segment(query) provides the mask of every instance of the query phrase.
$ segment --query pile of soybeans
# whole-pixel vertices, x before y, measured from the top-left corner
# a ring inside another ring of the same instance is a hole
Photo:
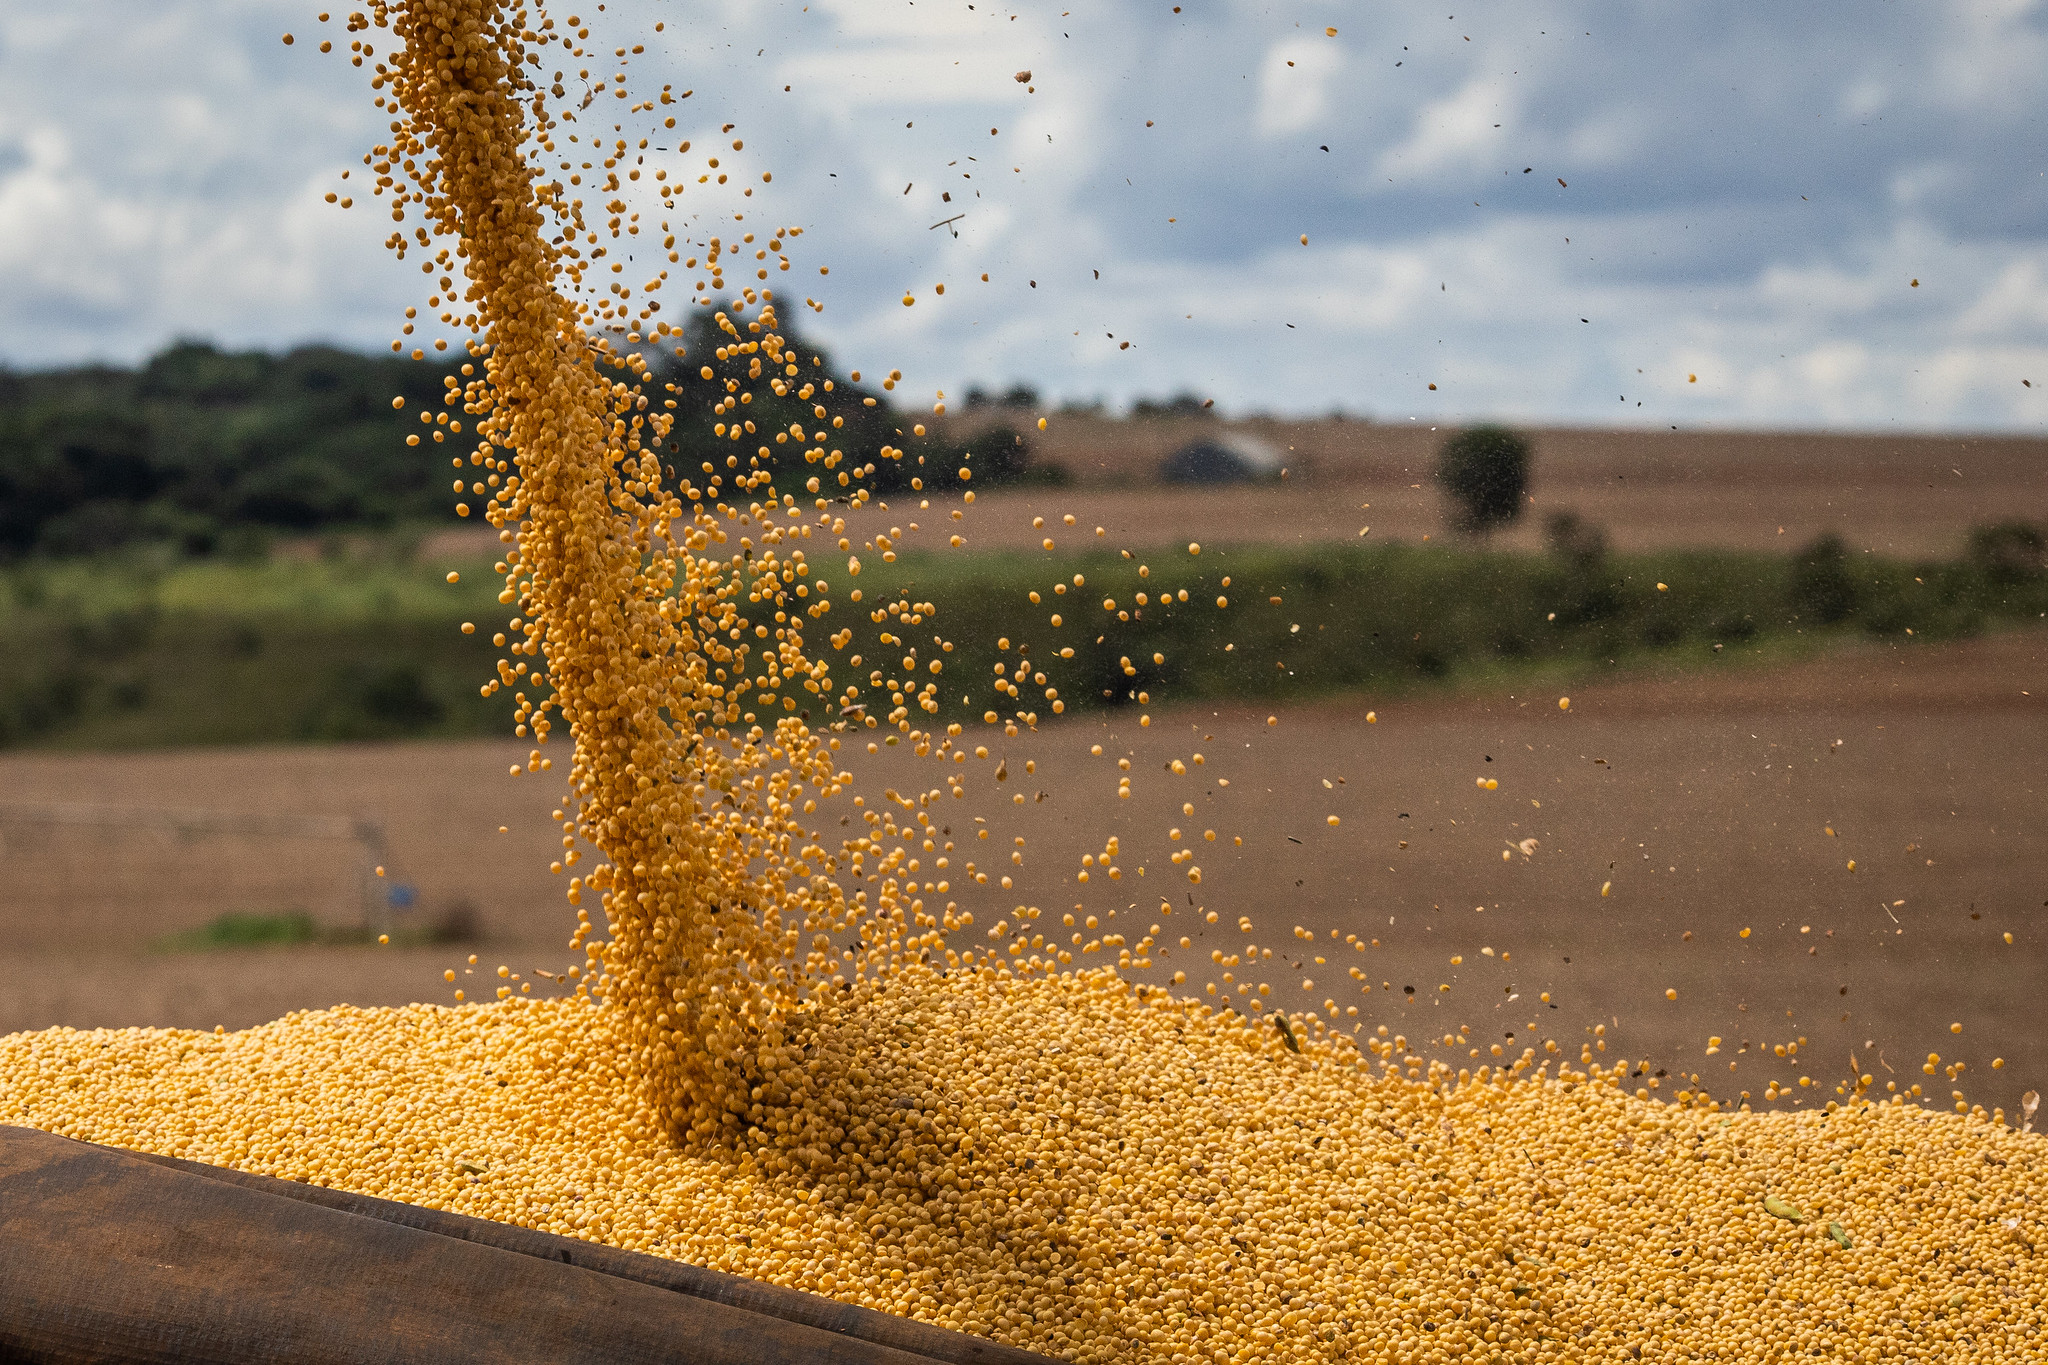
[[[573,1001],[309,1012],[228,1036],[160,1030],[52,1031],[0,1039],[0,1120],[453,1210],[706,1264],[1082,1361],[2039,1360],[2043,1317],[2042,1140],[1983,1122],[1886,1103],[1807,1113],[1718,1114],[1637,1100],[1599,1070],[1471,1078],[1371,1066],[1354,1050],[1234,1022],[1101,976],[1028,980],[914,968],[846,992],[806,1024],[801,1108],[781,1075],[761,1077],[757,1141],[726,1151],[676,1145],[644,1103],[614,1011]]]
[[[733,453],[678,477],[658,456],[676,412],[630,344],[679,340],[651,297],[667,277],[628,280],[572,197],[587,175],[616,245],[642,236],[620,177],[639,182],[649,142],[576,135],[540,57],[554,42],[585,58],[588,28],[483,0],[388,0],[348,19],[355,65],[371,64],[394,138],[365,158],[400,224],[416,208],[427,224],[391,247],[424,254],[443,322],[469,332],[467,383],[421,423],[428,450],[469,424],[481,441],[454,486],[501,535],[511,644],[487,693],[510,691],[536,774],[552,736],[572,739],[561,866],[580,922],[567,995],[302,1013],[239,1033],[55,1030],[0,1038],[0,1121],[545,1229],[773,1281],[1083,1362],[2042,1359],[2041,1139],[1985,1118],[1879,1102],[1853,1077],[1823,1113],[1735,1113],[1692,1091],[1664,1106],[1625,1089],[1625,1066],[1523,1055],[1456,1073],[1380,1030],[1360,1043],[1331,1016],[1272,1014],[1239,982],[1248,1015],[1083,968],[1020,907],[1015,930],[978,952],[948,937],[966,923],[942,878],[987,885],[989,870],[949,868],[930,810],[947,791],[859,800],[865,832],[828,849],[802,818],[858,789],[839,762],[873,732],[942,763],[955,797],[972,737],[933,722],[944,643],[885,659],[860,685],[834,682],[832,654],[806,643],[836,605],[802,543],[838,540],[880,452],[835,450],[828,377],[779,335],[768,261],[794,229],[713,242],[705,266],[717,289],[725,254],[753,277],[717,314],[720,364],[745,367],[717,406]],[[743,383],[814,401],[817,428],[756,432]],[[685,180],[657,168],[639,189],[672,208]],[[930,611],[904,599],[869,617],[903,631]],[[983,716],[1009,738],[1038,718]],[[1140,967],[1149,946],[1102,937]]]

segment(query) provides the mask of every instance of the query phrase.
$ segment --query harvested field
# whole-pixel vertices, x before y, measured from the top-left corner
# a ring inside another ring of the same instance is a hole
[[[1949,557],[1960,553],[1970,529],[2048,507],[2048,439],[1896,437],[1802,433],[1532,430],[1531,501],[1521,522],[1492,538],[1498,549],[1541,549],[1544,521],[1552,512],[1571,511],[1605,529],[1613,548],[1625,552],[1698,547],[1789,552],[1824,534],[1840,534],[1852,550],[1906,558]],[[1284,484],[1170,488],[1154,481],[1160,458],[1219,425],[1198,419],[1135,421],[1058,417],[1036,447],[1041,458],[1075,473],[1075,484],[1061,488],[1001,488],[980,492],[963,525],[951,523],[952,499],[918,516],[908,495],[848,516],[857,541],[916,519],[926,534],[909,536],[906,549],[930,548],[958,529],[975,550],[1036,550],[1045,533],[1030,526],[1041,515],[1063,550],[1101,538],[1110,547],[1153,547],[1176,542],[1297,544],[1355,540],[1365,525],[1375,540],[1418,540],[1451,533],[1443,499],[1431,480],[1436,450],[1450,430],[1344,421],[1228,424],[1300,455]],[[496,551],[489,528],[438,531],[423,546],[429,560]]]
[[[1495,539],[1507,547],[1536,548],[1548,513],[1568,509],[1607,529],[1614,548],[1626,551],[1702,546],[1756,550],[1797,547],[1823,533],[1840,533],[1853,549],[1907,557],[1953,555],[1971,527],[2048,505],[2048,441],[2038,438],[1529,428],[1533,457],[1528,512],[1520,525]],[[1143,545],[1182,537],[1214,542],[1344,540],[1370,524],[1376,537],[1412,539],[1449,532],[1441,498],[1430,481],[1436,452],[1454,425],[1377,424],[1348,420],[1229,423],[1283,452],[1291,467],[1287,486],[1176,490],[1152,483],[1161,458],[1220,425],[1200,419],[1132,421],[1058,417],[1036,446],[1036,457],[1069,470],[1077,481],[1072,489],[1000,492],[982,505],[977,543],[986,548],[1030,548],[1029,515],[1074,513],[1084,530],[1103,524],[1111,541]]]
[[[1961,490],[1804,485],[1640,486],[1537,482],[1522,521],[1490,538],[1491,549],[1535,551],[1544,548],[1544,521],[1552,511],[1570,511],[1605,530],[1612,548],[1626,553],[1703,547],[1792,553],[1824,534],[1839,534],[1853,550],[1911,559],[1955,556],[1974,527],[2009,519],[2020,509],[2048,505],[2048,490],[2005,484]],[[1354,543],[1365,526],[1373,540],[1415,541],[1453,536],[1441,494],[1425,479],[1422,485],[1362,483],[1210,488],[1016,489],[981,496],[963,528],[934,513],[918,519],[940,539],[957,528],[979,550],[1033,550],[1046,533],[1031,526],[1033,516],[1043,516],[1061,548],[1098,543],[1118,548],[1157,547],[1191,540],[1217,545]],[[889,511],[873,507],[847,521],[864,537],[907,520],[900,501]],[[911,538],[906,548],[927,548],[933,541]]]
[[[1816,435],[1535,431],[1530,503],[1519,524],[1493,537],[1498,548],[1540,549],[1544,521],[1553,512],[1570,511],[1605,529],[1614,548],[1623,552],[1706,546],[1750,550],[1795,549],[1824,534],[1840,534],[1853,550],[1903,557],[1949,556],[1959,552],[1971,528],[2048,505],[2048,442],[2007,439],[1883,439]],[[1430,478],[1442,432],[1320,423],[1276,426],[1270,440],[1316,452],[1283,485],[1169,488],[1146,481],[1117,486],[1084,479],[1069,489],[1001,490],[979,497],[967,530],[970,544],[983,549],[1036,549],[1041,535],[1028,525],[1035,514],[1064,529],[1059,519],[1071,512],[1083,537],[1102,525],[1109,544],[1139,546],[1191,539],[1209,543],[1294,543],[1354,540],[1365,525],[1376,538],[1410,540],[1451,534],[1443,497]],[[872,510],[859,525],[869,534],[889,519]],[[1199,425],[1187,426],[1174,440],[1192,439]]]
[[[1023,903],[1044,906],[1048,929],[1076,902],[1134,939],[1155,921],[1197,945],[1159,957],[1151,974],[1209,975],[1209,948],[1241,952],[1235,917],[1251,915],[1274,1005],[1323,1011],[1326,998],[1415,1039],[1472,1027],[1455,1052],[1554,1037],[1572,1055],[1604,1023],[1609,1052],[1645,1060],[1667,1094],[1681,1068],[1726,1100],[1778,1081],[1817,1104],[1856,1056],[1878,1079],[2007,1108],[2048,1074],[2048,1037],[2016,1026],[2048,981],[2048,830],[2039,819],[2048,760],[2048,632],[1913,649],[1872,646],[1788,666],[1618,680],[1579,690],[1567,715],[1552,696],[1443,699],[1366,714],[1368,699],[1290,710],[1270,729],[1262,711],[1158,713],[1140,749],[1131,714],[1010,740],[1011,786],[980,784],[952,808],[963,831],[979,813],[1028,841],[1016,890],[955,893],[982,930]],[[277,904],[301,865],[252,847],[58,855],[7,827],[0,1029],[149,1023],[241,1027],[298,1007],[448,999],[439,970],[464,966],[461,948],[296,948],[159,956],[143,945],[227,907]],[[546,779],[500,779],[520,747],[481,743],[99,756],[7,756],[0,767],[11,800],[377,815],[385,824],[393,873],[418,886],[422,912],[466,897],[483,926],[480,969],[566,965],[569,916],[549,875]],[[1074,884],[1079,853],[1116,831],[1124,843],[1116,898]],[[1171,826],[1218,829],[1196,888],[1166,861]],[[917,782],[920,769],[888,749],[862,769],[868,787]],[[1132,800],[1117,801],[1114,755],[1137,748]],[[1199,749],[1209,761],[1186,778],[1159,771],[1158,763]],[[1359,956],[1328,940],[1330,929],[1381,941]],[[1224,918],[1210,927],[1190,914],[1189,895]],[[1368,997],[1342,973],[1355,964],[1376,987]],[[307,860],[307,884],[331,884],[336,874]],[[1020,782],[1028,797],[1021,812],[999,804]],[[1765,1053],[1803,1037],[1796,1062]],[[1944,1059],[1932,1078],[1918,1070],[1930,1050]],[[1317,935],[1317,948],[1287,935],[1297,924]],[[1969,1064],[1959,1085],[1945,1071],[1957,1057]]]
[[[222,914],[304,909],[325,927],[374,924],[398,929],[472,916],[486,951],[515,952],[539,943],[559,957],[569,929],[561,889],[548,872],[553,784],[506,774],[529,750],[512,741],[78,755],[12,754],[0,760],[7,795],[0,807],[0,932],[9,944],[5,969],[12,986],[0,995],[0,1031],[57,1023],[244,1027],[295,1008],[344,1000],[368,1005],[443,998],[440,970],[460,963],[466,948],[295,947],[178,955],[151,950],[166,935],[193,930]],[[384,835],[381,854],[346,838],[251,833],[245,827],[282,816],[377,825]],[[395,885],[414,888],[413,909],[367,920]],[[91,811],[107,817],[91,824],[75,817]],[[387,879],[373,877],[375,862],[387,865]]]

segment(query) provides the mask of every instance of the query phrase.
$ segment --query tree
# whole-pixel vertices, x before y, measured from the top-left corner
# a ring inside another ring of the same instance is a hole
[[[1527,490],[1530,449],[1527,440],[1503,426],[1483,425],[1462,430],[1445,442],[1440,454],[1435,478],[1454,502],[1453,519],[1461,530],[1482,534],[1519,518]]]
[[[1133,417],[1143,419],[1174,417],[1199,417],[1212,410],[1197,394],[1185,391],[1165,400],[1142,398],[1136,400],[1130,413]]]
[[[1990,581],[2001,586],[2011,586],[2038,580],[2048,573],[2048,536],[2041,527],[2022,521],[2009,522],[1978,527],[1970,534],[1969,551],[1971,560]]]
[[[791,387],[778,396],[759,352],[744,349],[759,337],[734,338],[701,312],[686,327],[678,357],[675,344],[653,350],[651,393],[674,392],[677,424],[655,448],[670,478],[688,479],[732,469],[764,471],[776,492],[798,492],[814,477],[827,497],[863,486],[884,497],[912,492],[953,493],[965,486],[958,470],[970,468],[975,488],[1011,483],[1058,481],[1051,467],[1030,466],[1027,438],[1003,422],[962,443],[950,442],[938,432],[927,434],[882,392],[835,373],[830,355],[783,320],[774,330],[785,339],[784,354],[798,374],[781,374]],[[744,390],[752,395],[741,422],[746,439],[734,441],[728,395]],[[815,407],[836,410],[844,425],[821,429]],[[802,440],[784,439],[800,429],[814,434]],[[817,461],[805,459],[806,451],[824,452]]]
[[[385,527],[405,522],[454,521],[452,503],[435,460],[469,455],[475,437],[433,427],[448,438],[415,449],[404,442],[422,432],[418,417],[442,407],[461,357],[416,362],[308,346],[282,355],[224,351],[199,342],[179,342],[135,370],[98,367],[25,373],[0,371],[0,559],[35,553],[78,554],[111,550],[132,542],[156,542],[203,554],[231,543],[234,531],[307,531],[336,526]],[[407,399],[402,411],[390,403],[395,393]]]
[[[1605,562],[1608,546],[1604,530],[1575,511],[1561,510],[1552,513],[1545,522],[1546,543],[1553,555],[1575,569],[1584,572],[1599,568]]]
[[[1793,560],[1790,584],[1791,602],[1801,615],[1823,624],[1833,624],[1848,618],[1858,607],[1859,585],[1851,569],[1847,546],[1840,536],[1827,533],[1799,551]]]

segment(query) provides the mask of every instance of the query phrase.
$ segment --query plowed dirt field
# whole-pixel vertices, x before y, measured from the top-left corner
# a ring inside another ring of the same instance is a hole
[[[1007,740],[1008,784],[978,781],[940,806],[959,843],[951,895],[983,930],[1033,904],[1050,939],[1161,929],[1168,946],[1145,975],[1210,980],[1212,951],[1239,955],[1238,983],[1268,984],[1265,1009],[1344,1011],[1417,1040],[1460,1035],[1447,1060],[1554,1039],[1573,1059],[1605,1024],[1606,1059],[1638,1058],[1666,1094],[1695,1073],[1714,1095],[1760,1101],[1774,1078],[1808,1105],[1825,1099],[1852,1059],[1884,1083],[2006,1108],[2048,1078],[2048,1037],[2035,1016],[2048,967],[2048,631],[1933,647],[1874,646],[1785,666],[1618,680],[1579,690],[1564,713],[1553,696],[1476,696],[1378,707],[1368,698],[1282,710],[1162,709],[1142,732],[1129,712]],[[551,875],[553,777],[507,777],[524,745],[476,743],[0,758],[0,1029],[145,1024],[240,1027],[297,1007],[450,1000],[441,972],[480,959],[464,987],[488,999],[500,962],[523,975],[566,967],[571,916]],[[413,909],[380,914],[403,929],[469,905],[483,938],[471,947],[304,947],[165,953],[150,945],[226,912],[303,907],[330,926],[361,922],[365,890],[414,887]],[[385,881],[366,880],[367,844],[339,833],[266,834],[282,817],[339,817],[381,826]],[[862,769],[866,789],[931,787],[929,767],[890,748]],[[1118,834],[1121,880],[1078,884],[1079,858]],[[1017,882],[959,890],[967,857]],[[1192,845],[1204,879],[1196,886],[1168,856]],[[1116,757],[1132,754],[1132,798],[1118,799]],[[233,819],[170,821],[164,811],[251,817],[239,834]],[[1162,765],[1198,752],[1206,762],[1177,777]],[[1059,924],[1067,912],[1101,919],[1095,931]],[[999,832],[980,843],[976,815]]]

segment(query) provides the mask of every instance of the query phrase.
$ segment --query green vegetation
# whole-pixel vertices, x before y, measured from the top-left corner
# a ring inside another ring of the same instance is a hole
[[[257,947],[302,945],[319,941],[323,933],[305,911],[292,910],[275,913],[230,913],[221,915],[204,926],[160,939],[153,946],[158,952],[188,952]],[[373,941],[374,937],[365,932],[359,941]]]
[[[287,946],[358,946],[377,942],[378,932],[366,927],[319,926],[303,909],[274,912],[226,912],[200,928],[161,937],[151,947],[160,953],[179,953]],[[394,946],[416,946],[469,941],[473,933],[438,924],[430,926],[390,930],[389,939]]]
[[[883,497],[919,488],[927,492],[959,489],[962,469],[971,469],[974,487],[1061,482],[1065,475],[1051,467],[1032,465],[1029,443],[1019,427],[999,419],[959,446],[922,435],[914,416],[891,408],[892,378],[876,385],[834,374],[829,358],[785,327],[782,331],[799,362],[778,372],[758,354],[746,354],[701,313],[694,318],[678,359],[673,346],[648,348],[654,380],[644,388],[651,395],[671,391],[684,417],[660,448],[669,478],[703,482],[706,475],[724,477],[732,497],[746,475],[732,472],[759,455],[757,481],[791,493],[805,487],[832,497],[860,485]],[[736,390],[751,393],[750,402],[722,415],[716,407]],[[779,378],[787,390],[779,396],[768,385]]]
[[[224,352],[203,344],[181,342],[134,370],[94,367],[27,374],[0,372],[0,555],[96,553],[140,542],[167,544],[187,554],[254,555],[268,536],[339,526],[389,527],[405,522],[453,522],[452,504],[434,461],[404,444],[421,411],[434,411],[457,361],[413,362],[310,346],[281,355]],[[457,436],[449,453],[467,453],[473,438]],[[391,399],[403,395],[408,409],[395,411]]]
[[[259,558],[269,540],[337,529],[370,530],[457,523],[445,460],[466,461],[476,442],[459,409],[445,403],[464,356],[417,361],[310,346],[276,356],[187,342],[175,345],[134,370],[98,367],[31,373],[0,372],[0,557],[93,555],[139,545],[167,547],[182,555]],[[761,357],[729,352],[708,319],[699,316],[684,348],[650,344],[649,405],[673,404],[679,422],[661,449],[670,477],[731,476],[726,459],[770,452],[763,466],[792,486],[815,474],[836,491],[848,470],[874,464],[866,483],[878,493],[956,485],[962,463],[971,464],[978,487],[1054,477],[1031,465],[1024,435],[999,423],[961,447],[919,437],[915,423],[891,407],[887,390],[847,383],[819,350],[792,336],[806,363],[796,376],[761,374]],[[729,414],[720,410],[730,379],[753,400]],[[429,413],[455,419],[447,428],[420,423]],[[773,379],[786,381],[783,397],[768,391]],[[798,426],[819,442],[791,436]]]
[[[1609,557],[1595,535],[1582,529],[1546,557],[1412,546],[1208,549],[1198,559],[1173,550],[1129,561],[1107,554],[1045,562],[1023,557],[910,561],[862,574],[866,609],[884,605],[897,588],[939,607],[934,625],[955,647],[945,659],[942,717],[959,720],[988,710],[1050,713],[1040,669],[1070,710],[1199,699],[1277,700],[1340,693],[1396,694],[1427,688],[1574,676],[1655,662],[1711,666],[1741,651],[1783,652],[1858,636],[1940,639],[2038,619],[2048,612],[2048,573],[2010,574],[1984,554],[1955,563],[1911,564],[1848,554],[1826,540],[1793,558],[1701,550]],[[928,643],[933,629],[875,622],[859,607],[852,652],[896,661],[904,650],[880,647],[878,630]],[[997,663],[1014,677],[1020,656],[1031,659],[1034,678],[1018,700],[998,699],[991,688]],[[885,717],[897,703],[871,694],[865,667],[851,675],[870,711]]]
[[[1439,453],[1436,478],[1454,503],[1454,521],[1466,532],[1483,534],[1519,519],[1527,487],[1531,454],[1528,440],[1511,430],[1497,425],[1480,425],[1460,431],[1447,440]]]
[[[853,581],[823,562],[836,607],[812,634],[854,629],[834,673],[879,720],[903,705],[869,680],[877,662],[899,663],[915,645],[919,678],[939,658],[938,719],[967,721],[990,709],[1050,716],[1049,685],[1071,711],[1200,699],[1280,699],[1556,679],[1659,662],[1715,667],[1735,654],[1778,653],[1859,637],[1938,639],[2037,621],[2048,611],[2048,577],[2035,527],[1986,528],[1961,561],[1918,564],[1876,559],[1823,540],[1790,558],[1711,551],[1609,556],[1593,527],[1552,525],[1552,553],[1538,556],[1422,546],[1209,548],[1200,556],[922,556],[869,567]],[[349,560],[155,561],[146,556],[0,568],[0,744],[78,749],[507,734],[512,702],[478,694],[499,656],[489,640],[505,618],[488,564],[417,564],[398,554]],[[1012,700],[993,691],[998,662],[1012,678],[1022,657],[1048,676]],[[805,702],[821,722],[849,703],[838,697]],[[934,611],[891,609],[899,594]]]
[[[446,570],[397,560],[231,563],[215,559],[164,563],[130,558],[52,563],[31,560],[0,573],[0,745],[47,744],[99,748],[347,740],[501,732],[503,710],[477,693],[495,658],[487,634],[460,635],[463,619],[491,629],[504,618],[487,564],[472,565],[458,588],[441,581]]]

